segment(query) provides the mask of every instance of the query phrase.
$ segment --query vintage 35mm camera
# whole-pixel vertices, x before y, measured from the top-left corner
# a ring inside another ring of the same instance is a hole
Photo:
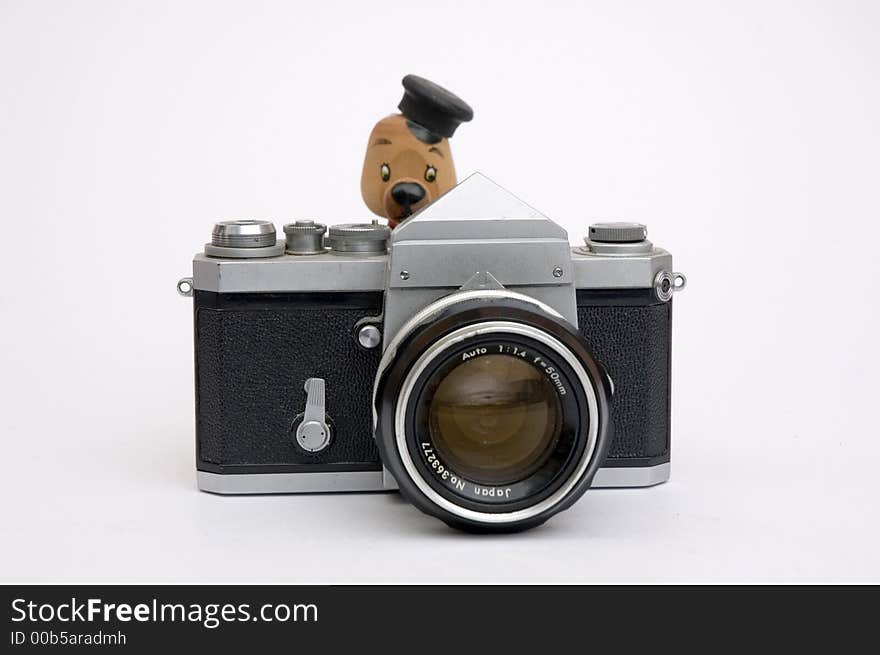
[[[571,248],[566,231],[480,174],[475,174],[392,231],[378,224],[347,224],[329,228],[307,220],[285,225],[286,241],[276,240],[275,227],[268,221],[232,221],[215,224],[211,242],[193,259],[193,276],[177,283],[180,293],[194,298],[196,421],[196,458],[200,490],[224,494],[400,490],[413,505],[453,526],[474,531],[518,530],[537,525],[569,506],[591,486],[644,487],[668,480],[670,469],[670,357],[672,297],[686,283],[683,275],[673,272],[671,255],[647,241],[645,226],[626,222],[591,225],[584,246]]]

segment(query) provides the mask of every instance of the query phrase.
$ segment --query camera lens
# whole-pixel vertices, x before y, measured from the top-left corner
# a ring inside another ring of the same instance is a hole
[[[383,461],[403,494],[416,506],[458,528],[476,531],[511,531],[535,526],[572,504],[589,486],[605,455],[610,439],[610,384],[576,328],[547,306],[525,296],[505,290],[463,291],[435,302],[409,320],[384,349],[374,392],[377,443]]]
[[[450,467],[473,481],[488,485],[507,484],[528,477],[541,467],[549,457],[559,436],[561,407],[550,380],[536,368],[519,357],[500,354],[492,354],[462,362],[445,375],[433,394],[429,408],[429,423],[432,440],[440,456]]]

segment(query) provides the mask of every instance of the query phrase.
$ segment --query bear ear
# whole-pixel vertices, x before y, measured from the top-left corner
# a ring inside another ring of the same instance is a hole
[[[416,137],[427,143],[436,143],[443,137],[450,138],[460,124],[472,120],[473,112],[470,106],[453,93],[426,79],[415,75],[406,75],[402,81],[405,91],[404,95],[398,106],[402,114],[407,118],[410,129]],[[420,136],[420,130],[427,133]],[[434,137],[429,140],[423,137]]]

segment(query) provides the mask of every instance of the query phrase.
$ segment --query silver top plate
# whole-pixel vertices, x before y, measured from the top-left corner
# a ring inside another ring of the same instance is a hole
[[[391,235],[391,255],[329,252],[314,255],[265,257],[248,261],[196,255],[193,261],[193,288],[222,293],[275,292],[420,290],[420,303],[459,288],[479,272],[489,273],[503,285],[529,294],[531,290],[549,304],[556,304],[574,288],[651,288],[658,272],[672,269],[672,257],[659,247],[641,253],[612,255],[571,248],[565,229],[477,172],[399,226]],[[410,312],[408,305],[400,310]]]

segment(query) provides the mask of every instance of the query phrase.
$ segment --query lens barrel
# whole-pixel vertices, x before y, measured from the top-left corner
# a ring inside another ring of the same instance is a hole
[[[533,527],[572,504],[588,487],[605,456],[610,440],[610,382],[578,331],[552,309],[524,295],[501,289],[459,292],[430,305],[406,324],[388,347],[379,368],[375,390],[376,436],[383,462],[396,479],[403,494],[417,507],[457,528],[473,531],[514,531]]]

